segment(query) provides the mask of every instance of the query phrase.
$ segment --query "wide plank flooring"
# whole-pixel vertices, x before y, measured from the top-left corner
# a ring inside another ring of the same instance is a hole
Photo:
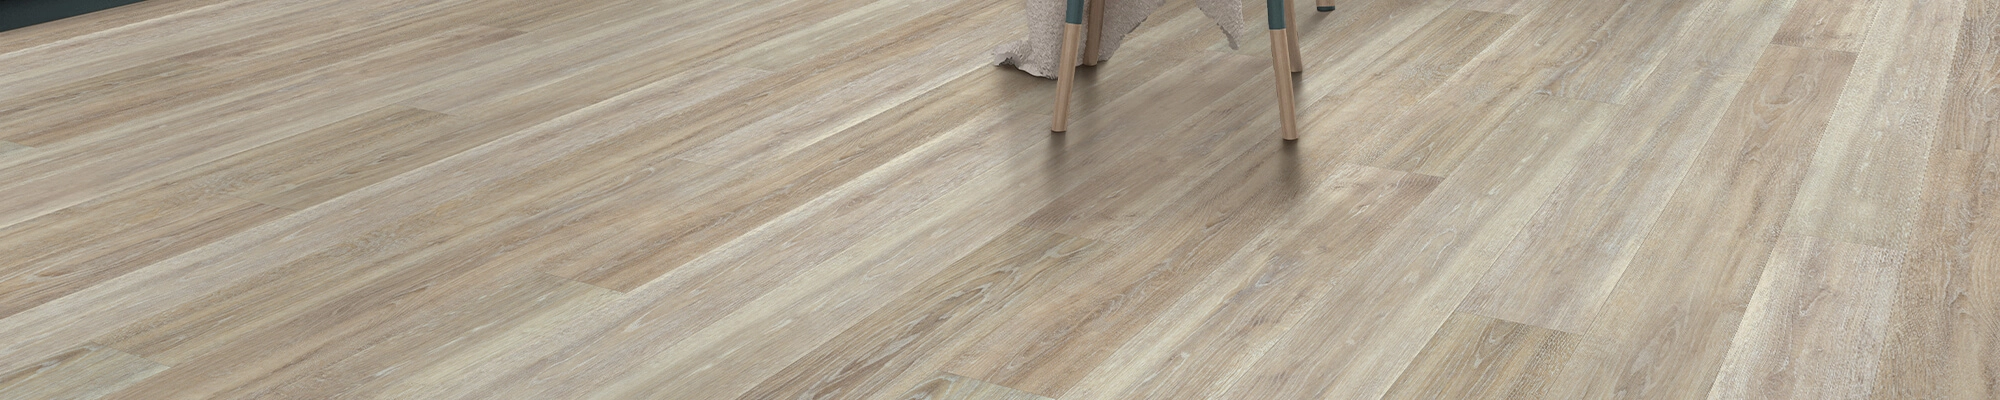
[[[467,398],[878,399],[1996,398],[2000,389],[2000,0],[1343,0],[1331,14],[1295,4],[1305,70],[1296,82],[1303,140],[1279,141],[1267,42],[1255,39],[1234,50],[1190,0],[1170,0],[1103,65],[1081,69],[1069,133],[1047,131],[1055,83],[991,64],[989,50],[1023,32],[1021,0],[349,0],[154,0],[0,34],[0,398]],[[1261,1],[1246,0],[1247,21],[1263,21]]]

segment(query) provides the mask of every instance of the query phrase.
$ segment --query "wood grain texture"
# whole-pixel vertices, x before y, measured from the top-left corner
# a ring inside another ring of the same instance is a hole
[[[2000,157],[1956,149],[1939,149],[1931,156],[1923,211],[1899,275],[1877,379],[1871,398],[1988,398],[2000,392],[2000,371],[1990,361],[2000,356],[2000,280],[1989,266],[2000,253],[1995,245],[2000,229],[1993,221],[2000,213],[2000,203],[1992,200],[2000,194]]]
[[[1070,133],[1047,133],[1049,81],[990,64],[990,48],[1018,37],[1022,2],[1007,0],[776,0],[755,2],[598,0],[155,0],[0,34],[0,255],[0,398],[1064,398],[1756,398],[1765,397],[1984,398],[2000,392],[2000,285],[1993,274],[2000,179],[1994,96],[2000,6],[1990,0],[1350,0],[1333,13],[1298,12],[1300,142],[1277,141],[1267,43],[1230,44],[1193,2],[1167,2],[1099,68],[1080,71]]]
[[[1320,130],[1342,134],[1341,147],[1323,151],[1341,151],[1351,146],[1351,138],[1367,138],[1386,131],[1388,120],[1411,108],[1445,85],[1447,81],[1477,56],[1483,54],[1521,18],[1513,15],[1448,8],[1359,72],[1366,79],[1357,79],[1354,87],[1334,88],[1320,99],[1310,102],[1301,117],[1307,131]],[[1308,146],[1309,151],[1322,151]]]
[[[1566,366],[1554,393],[1561,397],[1625,394],[1644,397],[1706,397],[1741,315],[1754,290],[1785,212],[1786,193],[1793,193],[1804,149],[1803,134],[1724,127],[1715,122],[1685,121],[1720,135],[1706,139],[1719,150],[1700,152],[1674,196],[1664,201],[1645,241],[1635,251],[1586,332],[1597,337]],[[1787,98],[1782,90],[1802,89],[1801,84],[1821,82],[1789,71],[1838,70],[1844,56],[1830,51],[1776,48],[1754,43],[1711,49],[1731,61],[1703,66],[1738,65],[1761,53],[1757,70],[1746,68],[1743,77],[1759,77],[1758,68],[1775,76],[1739,90],[1717,87],[1744,101],[1760,103]],[[1772,16],[1785,13],[1783,5],[1758,4],[1732,13],[1734,17],[1757,18],[1768,22],[1745,27],[1766,36],[1777,27]],[[1742,239],[1728,241],[1730,248],[1716,249],[1695,240],[1707,240],[1668,230],[1740,232]],[[1744,33],[1725,33],[1711,43],[1732,43]],[[1763,167],[1739,169],[1713,167],[1751,163]],[[1719,222],[1728,224],[1706,229],[1699,226]],[[1702,79],[1703,73],[1680,77]],[[1799,126],[1811,127],[1809,118]],[[1662,241],[1653,237],[1679,237]]]
[[[1859,51],[1877,8],[1890,3],[1846,0],[1808,0],[1799,2],[1773,39],[1773,44],[1807,47],[1850,52]]]
[[[1441,88],[1414,104],[1393,113],[1378,126],[1361,126],[1338,131],[1359,133],[1356,139],[1341,141],[1342,156],[1362,164],[1439,176],[1449,174],[1497,126],[1508,119],[1510,112],[1528,96],[1577,66],[1593,34],[1625,10],[1617,1],[1553,0],[1519,22],[1519,29],[1512,29],[1494,40],[1492,44],[1458,74],[1450,76]]]
[[[912,389],[908,392],[896,398],[900,400],[1049,400],[1049,398],[947,373],[943,374]]]
[[[1671,199],[1654,199],[1665,188],[1632,186],[1629,175],[1597,175],[1640,169],[1582,171],[1571,179],[1594,179],[1585,186],[1571,186],[1538,213],[1535,224],[1503,254],[1459,309],[1468,312],[1572,332],[1585,332],[1629,263],[1670,266],[1759,262],[1776,234],[1819,137],[1824,131],[1854,59],[1850,53],[1775,46],[1768,49],[1692,162]],[[1626,209],[1666,200],[1660,216],[1624,215],[1593,210]],[[1603,143],[1592,152],[1600,156],[1620,152],[1612,148],[1636,144],[1623,139]],[[1585,216],[1619,216],[1614,219],[1581,219]]]
[[[30,147],[11,142],[0,141],[0,160],[25,156],[28,152],[34,150]]]
[[[23,399],[52,398],[98,398],[165,370],[167,366],[133,355],[95,344],[77,348],[19,369],[0,374],[0,397]]]
[[[1519,231],[1533,211],[1554,190],[1556,182],[1576,168],[1588,143],[1607,133],[1617,106],[1538,95],[1522,106],[1520,116],[1504,124],[1468,158],[1466,170],[1445,179],[1404,221],[1392,227],[1353,267],[1339,272],[1334,281],[1346,282],[1311,304],[1293,331],[1313,334],[1284,336],[1221,394],[1233,398],[1286,398],[1316,395],[1373,399],[1385,393],[1410,360],[1426,345],[1428,337],[1452,312],[1435,302],[1457,304],[1501,247]],[[1408,302],[1411,297],[1431,300]]]
[[[1452,7],[1462,9],[1498,13],[1521,15],[1530,13],[1548,0],[1461,0]]]
[[[1453,313],[1383,399],[1546,399],[1550,379],[1573,353],[1584,338],[1580,335],[1464,313]]]
[[[945,370],[1035,393],[1061,393],[1070,389],[1114,350],[1193,287],[1199,278],[1227,264],[1228,257],[1262,230],[1249,227],[1266,225],[1280,216],[1312,184],[1296,174],[1297,161],[1280,153],[1281,143],[1267,142],[1251,149],[1134,229],[1137,234],[1118,251],[1109,252],[1093,263],[1106,266],[1086,271],[1056,285],[1050,296],[1023,307],[1022,314],[1043,316],[1030,321],[1004,326],[990,334]],[[1246,59],[1246,66],[1265,64]]]
[[[420,67],[440,57],[480,45],[491,38],[450,42],[464,36],[456,33],[390,32],[396,34],[342,44],[368,50],[358,54],[332,50],[326,63],[306,62],[308,70],[166,112],[137,118],[116,118],[117,126],[85,131],[57,145],[38,147],[41,151],[0,168],[15,179],[4,182],[5,190],[23,195],[0,198],[0,224],[10,224],[156,179],[381,107],[381,102],[356,99],[376,95],[395,80],[424,78],[432,72],[421,68],[407,74],[390,74],[385,71]],[[288,64],[263,65],[260,71],[295,69]]]
[[[884,386],[899,376],[935,369],[943,360],[938,354],[949,354],[1004,319],[992,316],[1046,294],[1050,281],[1061,281],[1083,268],[1108,246],[1089,240],[1028,228],[1015,228],[965,257],[856,324],[743,395],[743,398],[865,398],[902,389]]]
[[[109,399],[208,398],[305,398],[380,397],[376,387],[403,374],[383,375],[384,370],[420,370],[444,359],[429,356],[492,345],[489,340],[512,329],[550,326],[616,298],[616,292],[543,274],[521,274],[463,279],[434,286],[439,291],[419,292],[361,291],[353,296],[376,296],[394,299],[375,310],[357,310],[358,318],[314,321],[294,321],[266,332],[233,336],[232,344],[192,358],[182,358],[171,368],[110,394]],[[315,312],[305,318],[337,317],[335,313]],[[362,308],[376,308],[364,301],[345,303]]]
[[[1879,5],[1860,51],[1850,80],[1794,208],[1814,211],[1793,213],[1785,226],[1787,233],[1819,237],[1889,249],[1903,249],[1907,244],[1923,190],[1925,161],[1941,132],[1940,119],[1967,1],[1956,0],[1936,1],[1887,2]]]
[[[2000,59],[1993,56],[2000,53],[2000,33],[1996,33],[1992,27],[2000,24],[2000,4],[1986,1],[1968,1],[1960,29],[1950,74],[1935,147],[1986,153],[2000,153],[2000,118],[1991,111],[2000,108]]]
[[[1258,356],[1300,320],[1296,311],[1325,294],[1323,283],[1354,262],[1390,226],[1403,219],[1436,186],[1438,178],[1343,164],[1333,176],[1312,185],[1312,192],[1304,195],[1311,205],[1293,209],[1280,223],[1230,258],[1228,264],[1256,267],[1213,272],[1167,311],[1110,356],[1119,363],[1107,363],[1092,371],[1078,386],[1062,394],[1064,398],[1192,398],[1213,397],[1230,382],[1226,378],[1251,367]]]
[[[1154,158],[1126,162],[1124,168],[1138,173],[1121,174],[1112,180],[1085,183],[1083,187],[1069,192],[1027,221],[1031,226],[1093,238],[1123,236],[1147,216],[1154,214],[1199,181],[1174,179],[1168,177],[1206,174],[1218,167],[1221,159],[1209,158],[1205,160]],[[1439,71],[1453,71],[1490,41],[1490,36],[1503,31],[1515,18],[1505,15],[1457,10],[1443,15],[1438,20],[1415,33],[1374,67],[1377,71],[1368,88],[1357,89],[1364,94],[1330,101],[1325,99],[1317,103],[1335,108],[1326,111],[1341,116],[1365,115],[1394,107],[1398,103],[1384,99],[1417,97],[1435,86]],[[1193,118],[1197,125],[1189,127],[1193,132],[1216,132],[1229,126],[1268,117],[1270,103],[1265,100],[1233,97],[1225,100],[1248,106]],[[1217,137],[1209,154],[1230,154],[1248,143]],[[1301,145],[1300,152],[1313,152],[1309,145]],[[1366,98],[1374,101],[1345,101],[1353,98]]]
[[[1675,27],[1698,14],[1696,8],[1708,3],[1700,1],[1625,1],[1618,13],[1590,36],[1571,68],[1541,90],[1554,95],[1609,103],[1630,104],[1632,91],[1669,55],[1665,50],[1681,38],[1663,33],[1676,31]]]
[[[1897,278],[1904,257],[1900,252],[1806,237],[1784,238],[1772,253],[1715,382],[1709,398],[1814,399],[1867,397],[1875,387],[1878,358],[1884,348],[1884,333],[1890,319]]]

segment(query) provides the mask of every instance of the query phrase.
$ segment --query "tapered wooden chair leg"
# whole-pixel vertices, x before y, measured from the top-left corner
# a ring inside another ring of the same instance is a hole
[[[1084,25],[1083,32],[1087,37],[1082,57],[1082,64],[1088,66],[1095,66],[1099,62],[1102,42],[1104,36],[1103,31],[1105,15],[1105,4],[1107,0],[1087,0],[1088,8],[1086,21]]]
[[[1078,44],[1082,28],[1083,0],[1069,0],[1067,9],[1060,55],[1058,65],[1056,102],[1051,130],[1055,132],[1066,132],[1070,98],[1074,83],[1078,52]]]
[[[1336,10],[1335,4],[1335,0],[1316,0],[1317,11],[1322,12],[1330,12]]]
[[[1290,72],[1303,72],[1303,58],[1300,49],[1298,30],[1292,10],[1292,0],[1284,0],[1287,39],[1289,53],[1289,57],[1291,68]]]
[[[1287,0],[1267,0],[1267,8],[1270,28],[1271,48],[1279,105],[1279,110],[1283,140],[1296,140],[1298,136],[1295,115],[1295,105],[1292,81],[1292,64],[1289,60],[1291,51],[1287,50],[1290,46],[1290,34],[1287,30]]]

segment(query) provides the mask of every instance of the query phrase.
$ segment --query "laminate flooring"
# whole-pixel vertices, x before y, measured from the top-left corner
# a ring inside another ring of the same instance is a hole
[[[1996,398],[2000,380],[2000,0],[1345,0],[1330,14],[1296,4],[1305,69],[1297,84],[1303,140],[1279,141],[1266,42],[1231,48],[1191,1],[1169,1],[1103,65],[1081,70],[1070,132],[1047,132],[1054,82],[993,65],[987,51],[1024,30],[1020,0],[348,0],[154,0],[0,34],[0,398],[424,398],[927,399]]]

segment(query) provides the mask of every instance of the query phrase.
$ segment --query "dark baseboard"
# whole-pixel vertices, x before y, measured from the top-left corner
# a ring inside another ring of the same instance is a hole
[[[5,31],[84,14],[138,2],[142,0],[0,0],[0,31]]]

